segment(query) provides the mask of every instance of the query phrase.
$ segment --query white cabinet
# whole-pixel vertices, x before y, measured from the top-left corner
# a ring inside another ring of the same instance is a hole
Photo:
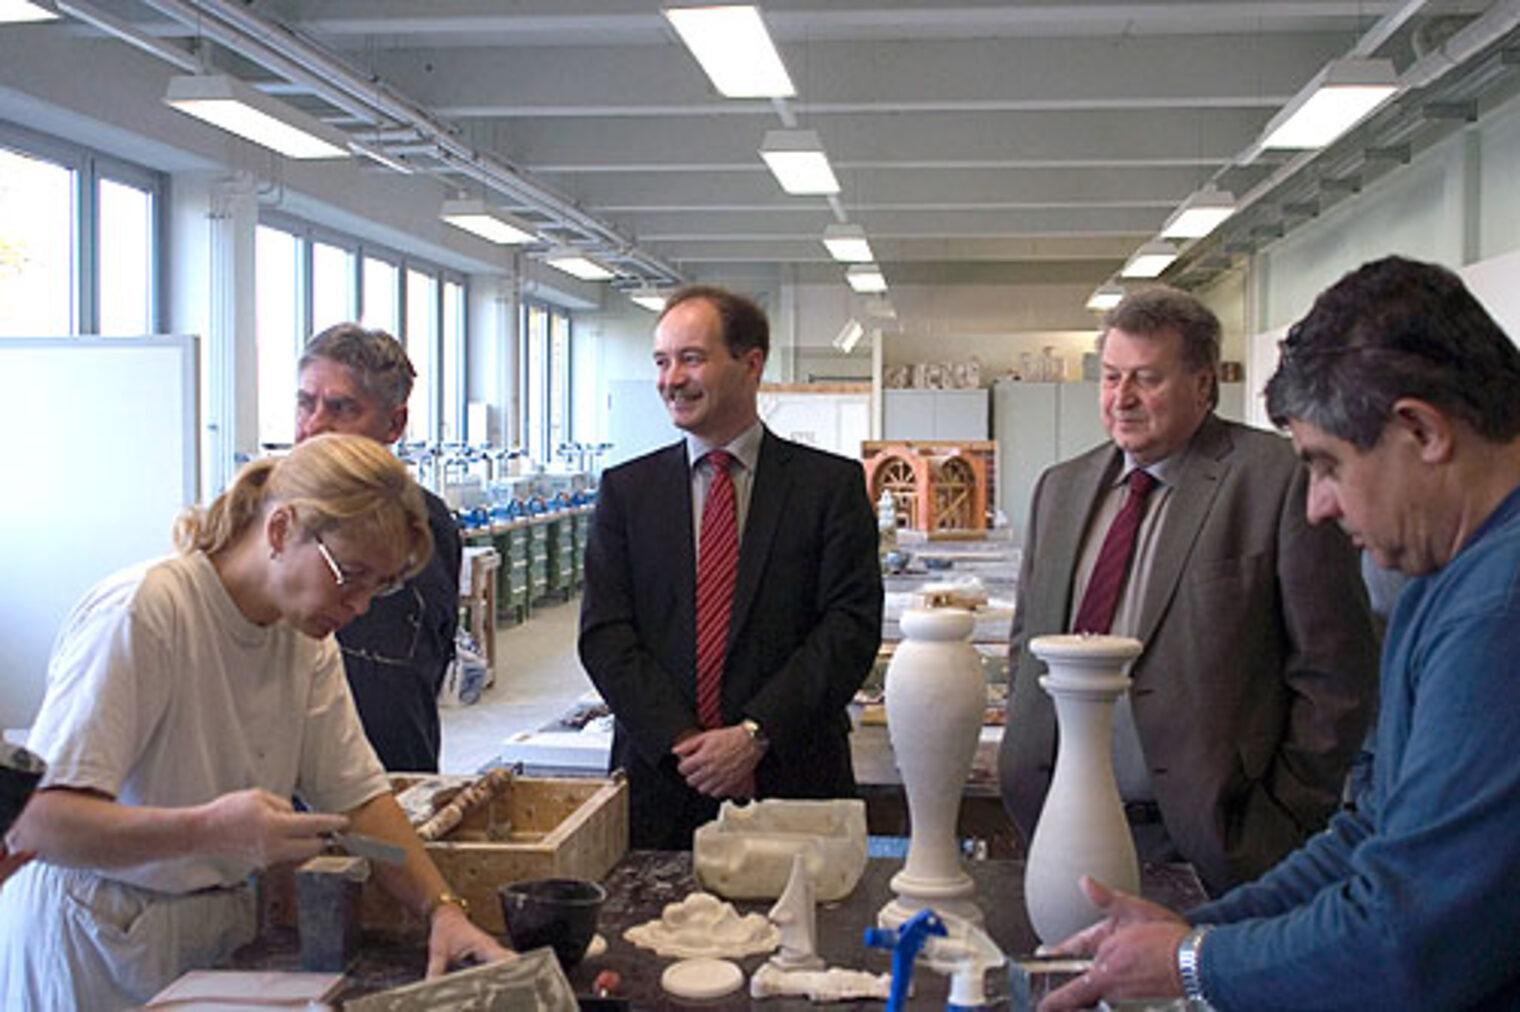
[[[884,391],[883,439],[905,441],[949,440],[980,441],[989,439],[988,390],[981,388],[945,390],[892,389]]]

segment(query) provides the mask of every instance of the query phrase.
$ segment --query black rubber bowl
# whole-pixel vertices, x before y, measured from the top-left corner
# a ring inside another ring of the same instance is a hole
[[[41,758],[21,747],[0,743],[0,836],[7,832],[22,810],[46,770],[46,765]]]
[[[574,879],[546,879],[502,885],[498,890],[504,921],[514,949],[521,952],[545,946],[552,947],[562,966],[568,969],[581,960],[595,932],[599,911],[606,898],[604,886],[592,881]]]

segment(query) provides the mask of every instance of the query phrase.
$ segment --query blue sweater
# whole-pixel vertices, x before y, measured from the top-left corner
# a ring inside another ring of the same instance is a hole
[[[1354,812],[1346,812],[1265,876],[1189,913],[1192,923],[1217,925],[1203,944],[1200,963],[1204,992],[1218,1009],[1403,1009],[1520,1008],[1520,494],[1516,489],[1444,568],[1407,586],[1394,611],[1383,651],[1381,697],[1372,777]]]

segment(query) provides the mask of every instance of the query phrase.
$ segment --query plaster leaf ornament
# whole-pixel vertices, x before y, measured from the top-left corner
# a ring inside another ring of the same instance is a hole
[[[784,970],[771,963],[764,963],[756,970],[750,981],[751,998],[759,999],[776,996],[806,996],[810,1001],[821,1003],[861,1000],[888,1000],[891,990],[891,973],[877,974],[840,968],[793,971]]]
[[[734,906],[710,894],[698,891],[688,895],[683,901],[665,906],[660,918],[625,929],[623,938],[636,945],[651,949],[662,956],[685,958],[703,957],[738,958],[772,951],[778,946],[779,932],[763,915],[756,913],[741,916]]]

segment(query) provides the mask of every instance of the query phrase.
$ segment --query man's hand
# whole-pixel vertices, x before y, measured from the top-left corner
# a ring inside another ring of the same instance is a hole
[[[680,740],[671,748],[678,759],[678,771],[690,787],[702,794],[718,798],[749,798],[755,794],[754,770],[765,752],[741,726],[730,726],[696,733]]]
[[[432,915],[429,935],[427,977],[432,978],[443,974],[451,964],[458,965],[492,963],[513,957],[513,953],[471,922],[460,907],[452,903],[440,904]]]
[[[221,796],[201,807],[199,814],[200,839],[197,851],[227,855],[264,867],[281,862],[305,860],[320,853],[325,843],[322,835],[346,829],[349,820],[343,815],[296,813],[288,800],[261,789],[253,788]]]
[[[1060,1012],[1093,1007],[1101,998],[1158,998],[1181,997],[1182,989],[1176,965],[1177,948],[1191,927],[1177,914],[1161,906],[1132,895],[1112,890],[1086,875],[1080,882],[1089,899],[1106,915],[1103,920],[1055,945],[1053,951],[1060,954],[1093,956],[1092,970],[1048,996],[1040,1005],[1041,1012]]]

